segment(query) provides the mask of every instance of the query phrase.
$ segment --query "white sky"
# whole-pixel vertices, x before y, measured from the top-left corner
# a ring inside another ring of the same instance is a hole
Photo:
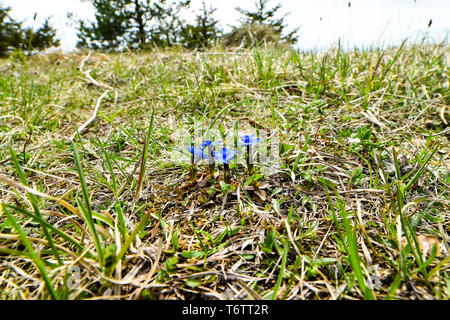
[[[398,44],[407,37],[414,40],[427,36],[433,40],[440,41],[447,37],[450,33],[450,0],[305,0],[273,0],[272,4],[282,3],[282,13],[288,13],[287,22],[290,28],[300,27],[299,34],[298,47],[302,49],[326,49],[340,39],[343,45],[363,47],[382,45]],[[76,32],[73,26],[69,26],[66,16],[67,12],[73,12],[79,17],[93,20],[94,10],[89,1],[73,0],[0,0],[3,4],[12,8],[11,14],[15,19],[25,21],[26,25],[38,25],[49,16],[52,16],[51,22],[57,30],[63,49],[67,51],[74,48],[76,41]],[[221,26],[225,31],[229,30],[229,26],[238,24],[237,20],[241,15],[234,10],[237,5],[248,9],[253,7],[254,0],[206,0],[206,4],[211,4],[218,9],[214,14],[221,22]],[[191,8],[196,9],[201,7],[202,0],[192,0]],[[38,13],[37,20],[33,21],[34,12]],[[430,18],[433,21],[431,27],[427,28]]]

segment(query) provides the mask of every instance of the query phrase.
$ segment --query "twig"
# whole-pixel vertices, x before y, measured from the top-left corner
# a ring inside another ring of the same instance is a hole
[[[33,131],[33,129],[31,129],[31,130],[28,137],[27,141],[24,143],[23,150],[23,163],[27,162],[26,161],[26,149],[27,145],[31,140],[32,135]]]
[[[83,70],[85,63],[89,58],[91,56],[91,52],[89,50],[89,52],[85,58],[84,58],[80,64],[79,69],[79,70],[86,78],[87,82],[102,88],[111,90],[114,89],[110,86],[106,84],[100,82],[96,80],[90,75],[90,71],[85,71]]]
[[[87,82],[102,88],[111,90],[114,89],[110,86],[106,84],[99,82],[93,78],[92,77],[90,74],[90,71],[82,71],[83,74],[86,78]]]
[[[105,96],[106,96],[109,91],[110,90],[106,90],[99,98],[97,101],[94,111],[92,115],[83,125],[79,127],[77,131],[73,133],[68,142],[73,141],[78,132],[80,135],[86,128],[90,123],[94,121],[97,115],[98,110],[100,106],[101,102]]]
[[[79,68],[80,72],[83,72],[84,65],[87,60],[88,60],[91,55],[91,51],[88,52],[88,53],[81,62]]]

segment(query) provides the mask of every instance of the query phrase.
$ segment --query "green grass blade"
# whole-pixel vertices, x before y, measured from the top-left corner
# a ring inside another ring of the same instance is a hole
[[[440,144],[440,142],[437,142],[433,150],[431,151],[429,155],[423,163],[422,165],[413,177],[408,183],[405,187],[405,190],[409,190],[412,185],[417,181],[423,172],[425,168],[437,150]]]
[[[80,207],[81,211],[90,231],[94,241],[96,248],[99,261],[102,266],[104,262],[104,255],[102,246],[93,220],[88,190],[83,169],[81,164],[79,155],[75,145],[72,140],[71,142],[74,153],[75,160],[82,188],[82,191],[86,206],[84,206],[79,198],[77,198],[77,202]]]
[[[332,211],[334,221],[335,221],[340,239],[345,251],[350,260],[350,263],[357,278],[358,283],[360,287],[364,294],[365,299],[371,300],[375,299],[372,291],[366,284],[362,268],[358,250],[358,246],[356,240],[356,232],[357,226],[354,231],[350,225],[350,222],[347,216],[347,213],[344,205],[338,206],[339,214],[342,218],[342,224],[339,223],[335,213],[334,205],[332,202],[328,192],[328,186],[324,183],[324,188],[325,188],[329,204]],[[343,224],[343,227],[345,235],[345,240],[341,231]],[[336,191],[336,196],[341,203],[342,201]]]
[[[153,109],[150,123],[147,135],[144,144],[144,148],[142,153],[140,171],[138,183],[136,193],[136,198],[139,198],[140,192],[145,174],[146,168],[146,163],[148,152],[150,142],[153,129],[153,125],[154,119],[155,109]]]
[[[117,185],[115,176],[112,165],[111,161],[111,157],[109,153],[107,152],[102,143],[99,139],[98,142],[104,156],[106,166],[110,174],[111,178],[112,189],[115,195],[117,194]]]
[[[5,213],[9,221],[20,237],[30,256],[36,265],[39,270],[44,281],[51,296],[53,300],[58,300],[59,298],[51,281],[47,273],[44,262],[41,260],[33,248],[31,243],[17,221],[7,208],[4,207],[2,203],[0,203],[0,211]]]
[[[396,149],[393,147],[392,149],[393,153],[394,161],[396,172],[397,179],[401,180],[401,175],[400,164],[398,160],[398,157]]]
[[[366,283],[361,266],[361,263],[358,251],[358,246],[348,219],[345,209],[340,212],[342,217],[345,231],[348,242],[348,254],[350,261],[352,267],[356,275],[359,285],[365,296],[365,299],[373,300],[374,298],[372,290],[366,285]]]
[[[51,234],[48,229],[45,225],[41,223],[41,226],[43,230],[44,234],[59,265],[62,265],[62,261],[56,248],[53,241]],[[26,186],[28,186],[27,179],[16,157],[15,153],[11,147],[10,152],[11,159],[14,164],[17,173],[22,183]],[[42,215],[39,208],[38,203],[36,196],[28,192],[27,194],[32,206],[35,213],[41,220],[45,220]]]
[[[32,218],[36,221],[44,225],[53,232],[62,238],[78,248],[80,251],[84,251],[85,247],[78,241],[66,233],[64,231],[60,230],[47,222],[41,217],[38,216],[22,208],[17,207],[10,205],[5,205],[5,207],[7,207],[26,215]],[[92,255],[89,251],[87,255]]]
[[[394,296],[397,290],[400,286],[402,277],[401,276],[400,274],[397,274],[393,282],[390,287],[388,292],[385,298],[385,300],[393,300],[393,296]]]
[[[277,293],[281,285],[284,276],[284,272],[286,267],[287,262],[287,258],[290,247],[290,241],[286,240],[284,240],[284,248],[282,258],[279,275],[278,276],[276,284],[271,297],[272,300],[275,300],[277,296]]]
[[[128,249],[132,242],[139,233],[145,226],[149,218],[151,212],[147,212],[136,227],[135,228],[131,234],[126,240],[124,244],[119,252],[116,256],[114,261],[111,267],[110,266],[110,270],[115,270],[115,268],[117,264],[122,258]]]

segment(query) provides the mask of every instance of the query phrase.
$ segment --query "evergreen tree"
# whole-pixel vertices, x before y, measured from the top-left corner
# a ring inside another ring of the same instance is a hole
[[[242,24],[248,24],[252,25],[257,24],[264,24],[271,25],[277,32],[282,32],[284,28],[284,19],[286,15],[282,17],[276,18],[276,15],[282,5],[280,4],[275,5],[273,8],[268,8],[268,3],[272,0],[257,0],[255,3],[256,11],[245,10],[245,9],[238,7],[236,9],[237,11],[245,16]]]
[[[167,1],[160,7],[155,19],[155,29],[154,27],[151,41],[154,45],[162,47],[169,47],[177,44],[180,42],[182,29],[185,21],[179,17],[182,16],[181,11],[186,8],[190,5],[190,0],[187,0],[178,2],[172,1],[171,2]]]
[[[21,24],[12,20],[9,15],[10,7],[4,8],[0,8],[0,56],[4,57],[7,56],[11,48],[18,48],[21,42],[20,33]]]
[[[77,44],[78,47],[87,47],[97,49],[102,49],[111,51],[124,49],[125,47],[138,48],[146,48],[152,45],[159,45],[166,46],[171,45],[178,40],[180,29],[179,20],[177,16],[180,10],[189,5],[190,0],[179,1],[171,0],[90,0],[96,9],[95,22],[87,24],[83,21],[79,21],[78,30],[78,34],[79,40]]]
[[[284,33],[286,28],[285,19],[287,15],[279,16],[278,13],[282,6],[280,3],[272,7],[268,7],[271,0],[255,0],[255,10],[246,10],[237,6],[236,10],[244,16],[239,27],[233,27],[231,32],[224,36],[223,40],[226,45],[238,45],[253,46],[257,44],[259,45],[264,43],[279,44],[292,44],[297,41],[296,36],[297,29],[285,34]]]
[[[25,50],[41,50],[46,48],[55,46],[59,46],[60,42],[59,39],[55,39],[56,35],[56,30],[50,26],[50,18],[47,18],[42,26],[35,31],[31,28],[27,28],[23,30],[23,43]]]
[[[182,28],[181,35],[181,40],[182,44],[185,48],[192,49],[205,48],[210,46],[218,39],[220,32],[217,25],[219,21],[213,17],[214,12],[218,9],[210,7],[209,10],[206,6],[205,1],[203,1],[203,6],[200,12],[196,16],[195,20],[195,24],[188,24]]]
[[[16,21],[10,17],[9,13],[11,9],[8,7],[0,7],[0,56],[4,57],[8,56],[10,52],[16,49],[23,50],[30,52],[33,50],[41,50],[50,47],[59,45],[59,40],[55,39],[56,35],[56,30],[51,27],[48,18],[41,27],[36,30],[32,28],[23,28],[22,23]],[[37,14],[35,14],[34,19],[36,19]]]
[[[127,30],[127,16],[125,6],[127,1],[121,0],[114,1],[106,0],[91,0],[96,10],[95,16],[96,22],[88,25],[80,19],[78,29],[78,38],[77,47],[87,47],[96,49],[114,50],[128,44],[124,37]]]

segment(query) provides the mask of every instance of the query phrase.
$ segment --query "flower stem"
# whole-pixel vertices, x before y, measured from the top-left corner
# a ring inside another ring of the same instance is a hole
[[[215,162],[213,153],[213,149],[212,145],[209,145],[208,148],[209,162],[209,166],[210,176],[211,180],[214,180],[215,168]]]
[[[193,181],[197,180],[196,179],[197,166],[195,164],[191,164],[190,173],[190,179]]]
[[[225,183],[230,184],[231,182],[231,175],[228,163],[224,163],[224,179]]]
[[[196,172],[197,170],[195,162],[195,152],[192,152],[191,160],[190,177],[191,181],[195,181],[196,179]],[[192,133],[191,134],[191,148],[194,148],[194,141]]]
[[[215,168],[215,163],[213,163],[209,165],[210,177],[211,175],[211,180],[214,180]]]
[[[249,158],[251,158],[251,145],[247,145],[247,166],[249,174],[251,174],[253,170],[253,161],[250,160],[253,160]]]

